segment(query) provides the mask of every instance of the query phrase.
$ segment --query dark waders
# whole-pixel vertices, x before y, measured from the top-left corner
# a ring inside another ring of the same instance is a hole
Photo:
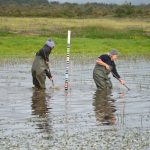
[[[105,70],[107,69],[103,66],[98,64],[96,64],[94,69],[93,72],[93,78],[98,89],[102,90],[107,89],[112,89],[112,84],[109,77],[108,78],[108,74],[111,72],[109,70]]]
[[[49,68],[48,67],[45,63],[44,59],[42,58],[40,57],[42,56],[35,56],[35,57],[32,67],[32,71],[33,83],[35,86],[35,87],[44,89],[46,88],[45,84],[46,76],[45,70]]]

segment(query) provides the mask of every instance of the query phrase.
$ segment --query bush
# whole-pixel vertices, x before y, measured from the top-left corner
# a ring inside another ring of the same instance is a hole
[[[133,5],[132,7],[131,3],[127,4],[129,3],[125,4],[124,4],[120,6],[119,6],[116,8],[114,14],[115,12],[115,16],[120,17],[129,16],[133,15],[135,11]]]

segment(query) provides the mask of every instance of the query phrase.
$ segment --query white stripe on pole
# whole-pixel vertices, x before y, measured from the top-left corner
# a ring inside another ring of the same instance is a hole
[[[68,30],[68,39],[67,44],[71,45],[70,44],[70,42],[71,32],[72,31]]]
[[[68,30],[68,34],[67,45],[67,51],[66,62],[66,66],[65,79],[65,90],[68,90],[68,84],[69,74],[69,70],[70,56],[70,42],[71,36],[71,32],[72,31]]]

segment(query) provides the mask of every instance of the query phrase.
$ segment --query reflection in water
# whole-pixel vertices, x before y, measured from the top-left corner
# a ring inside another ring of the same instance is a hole
[[[12,149],[17,150],[80,150],[127,150],[148,150],[150,146],[150,75],[150,60],[129,58],[121,61],[118,65],[120,72],[125,78],[129,86],[132,90],[128,91],[118,83],[115,78],[111,78],[114,84],[113,95],[112,97],[117,101],[111,103],[111,97],[105,95],[104,98],[98,91],[96,92],[94,83],[92,79],[93,60],[96,59],[80,56],[76,60],[72,59],[70,74],[70,80],[71,88],[68,92],[68,94],[65,98],[63,88],[60,90],[47,88],[42,94],[40,91],[31,90],[31,74],[30,76],[31,61],[22,59],[20,60],[12,58],[7,60],[2,64],[0,62],[0,150],[8,150]],[[63,79],[64,75],[64,58],[56,56],[58,58],[52,57],[52,69],[55,68],[54,75],[56,78],[56,83],[63,87],[64,81]],[[93,104],[91,107],[91,92],[94,97]],[[114,112],[116,108],[118,112]],[[117,106],[115,109],[113,105]],[[118,119],[116,122],[114,118]],[[50,106],[53,109],[49,109]]]
[[[49,118],[49,114],[50,114],[46,98],[47,97],[45,91],[46,90],[41,90],[35,89],[33,90],[32,103],[32,115],[36,116],[37,118],[38,116],[38,120],[36,122],[39,129],[44,129],[49,132],[51,129],[51,125],[50,127],[51,120]]]
[[[103,125],[111,125],[115,124],[116,119],[114,113],[116,110],[114,105],[113,104],[114,100],[111,98],[109,93],[107,92],[109,91],[105,91],[97,90],[94,95],[93,100],[94,98],[93,106],[95,107],[94,111],[95,109],[96,118],[97,122]]]

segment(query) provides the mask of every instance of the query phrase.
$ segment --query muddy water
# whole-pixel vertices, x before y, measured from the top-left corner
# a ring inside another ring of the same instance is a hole
[[[79,58],[72,58],[70,65],[70,80],[68,93],[64,93],[65,58],[59,59],[51,58],[51,70],[54,76],[55,89],[53,89],[50,80],[46,81],[47,90],[43,91],[32,89],[32,80],[30,71],[32,60],[22,59],[3,59],[0,63],[0,149],[3,150],[128,150],[150,150],[150,60],[146,59],[138,59],[118,60],[117,65],[120,75],[125,79],[127,84],[132,89],[129,91],[121,85],[111,76],[114,88],[111,95],[107,95],[103,93],[98,92],[92,79],[92,70],[94,66],[95,58],[86,58],[86,59],[78,57]]]

